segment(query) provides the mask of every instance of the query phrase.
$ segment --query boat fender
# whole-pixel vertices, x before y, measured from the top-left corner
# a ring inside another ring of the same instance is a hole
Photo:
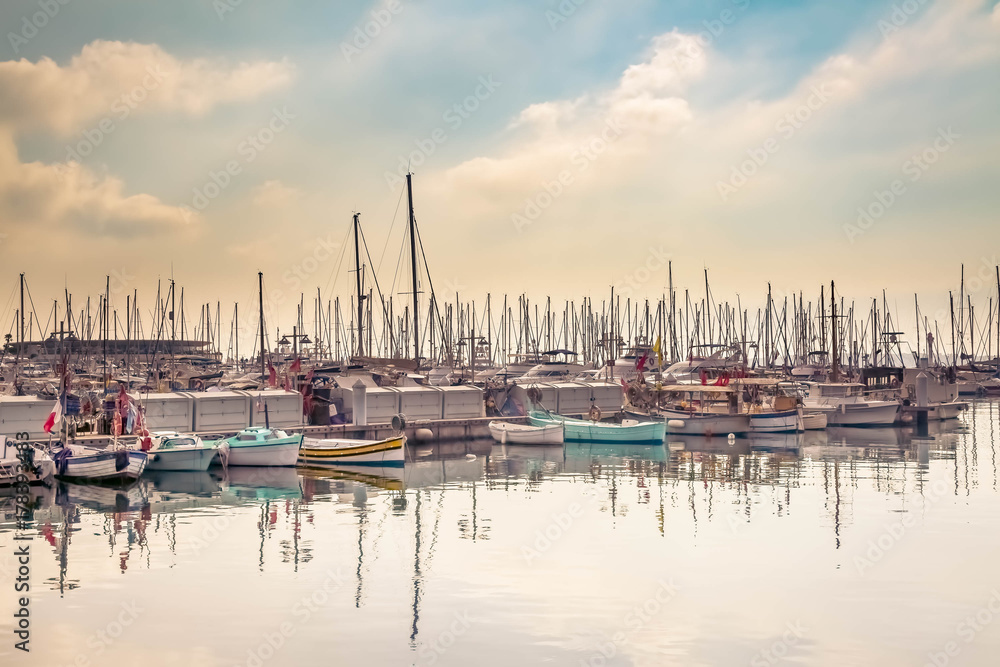
[[[668,426],[674,429],[680,429],[684,428],[685,424],[684,420],[676,419],[672,419],[667,422]]]
[[[154,454],[152,457],[152,461],[155,462],[159,462],[160,458],[161,457],[157,454]]]
[[[602,414],[601,409],[598,405],[592,404],[588,413],[588,416],[591,421],[596,422],[601,421]]]
[[[434,434],[432,430],[428,428],[420,428],[416,430],[414,435],[416,441],[421,442],[431,442],[434,438]]]
[[[397,414],[392,418],[391,423],[393,429],[398,432],[405,430],[407,424],[405,415],[401,414]]]

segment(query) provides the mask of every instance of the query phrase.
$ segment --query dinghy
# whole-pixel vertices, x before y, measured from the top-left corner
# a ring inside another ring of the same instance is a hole
[[[662,421],[656,422],[642,422],[634,420],[624,420],[621,424],[575,419],[547,412],[531,411],[528,416],[532,426],[541,427],[563,425],[565,442],[589,442],[593,443],[662,444],[665,433],[665,425]]]
[[[401,435],[382,440],[321,439],[305,438],[298,456],[299,464],[308,465],[326,465],[335,464],[389,466],[400,466],[404,465],[406,436]]]
[[[207,445],[197,435],[187,435],[171,431],[153,432],[150,438],[151,446],[148,451],[149,457],[146,469],[152,471],[206,471],[218,454],[218,446],[213,443]]]
[[[104,450],[78,445],[69,445],[60,447],[52,457],[56,467],[56,476],[63,479],[78,479],[96,482],[121,482],[137,480],[145,468],[148,457],[146,452],[123,449]]]
[[[227,446],[228,466],[295,466],[298,459],[299,449],[303,440],[303,434],[289,435],[282,430],[265,427],[249,427],[241,431],[236,435],[217,442],[223,452]]]
[[[492,438],[502,444],[539,445],[558,445],[564,442],[564,430],[563,423],[543,426],[524,425],[498,421],[491,421],[488,425]]]

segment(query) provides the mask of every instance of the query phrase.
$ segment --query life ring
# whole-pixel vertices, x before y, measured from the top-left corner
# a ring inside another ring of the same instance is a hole
[[[596,404],[592,404],[588,413],[588,417],[592,422],[597,422],[601,421],[602,412],[600,407]]]

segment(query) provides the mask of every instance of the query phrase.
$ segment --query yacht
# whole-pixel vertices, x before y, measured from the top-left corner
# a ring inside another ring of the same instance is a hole
[[[807,393],[803,401],[803,407],[806,412],[815,412],[824,413],[827,417],[827,423],[832,426],[862,426],[893,425],[897,420],[900,404],[898,400],[881,400],[867,397],[865,393],[866,385],[858,383],[828,383],[806,382]]]

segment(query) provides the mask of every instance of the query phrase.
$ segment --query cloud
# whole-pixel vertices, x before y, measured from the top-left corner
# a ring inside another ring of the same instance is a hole
[[[86,46],[63,67],[46,57],[34,63],[26,60],[0,62],[0,216],[12,228],[53,229],[90,238],[112,235],[119,238],[185,231],[197,220],[179,206],[170,206],[151,194],[128,194],[126,183],[114,175],[100,174],[70,158],[66,163],[21,162],[16,143],[17,136],[38,130],[65,136],[83,129],[83,145],[107,132],[131,114],[157,112],[203,115],[219,104],[250,100],[292,81],[293,69],[287,61],[230,64],[201,58],[181,61],[154,44],[96,41]]]
[[[285,206],[294,202],[300,198],[303,193],[297,188],[286,185],[278,180],[269,180],[253,188],[253,204],[257,206],[268,207],[278,207]]]
[[[80,129],[88,122],[101,117],[136,111],[144,113],[162,111],[201,115],[220,104],[249,100],[289,83],[294,75],[294,69],[288,61],[228,64],[224,61],[201,58],[182,60],[170,55],[157,45],[98,40],[87,45],[63,67],[47,57],[33,63],[25,59],[0,62],[0,124],[14,131],[49,130],[65,135]]]

